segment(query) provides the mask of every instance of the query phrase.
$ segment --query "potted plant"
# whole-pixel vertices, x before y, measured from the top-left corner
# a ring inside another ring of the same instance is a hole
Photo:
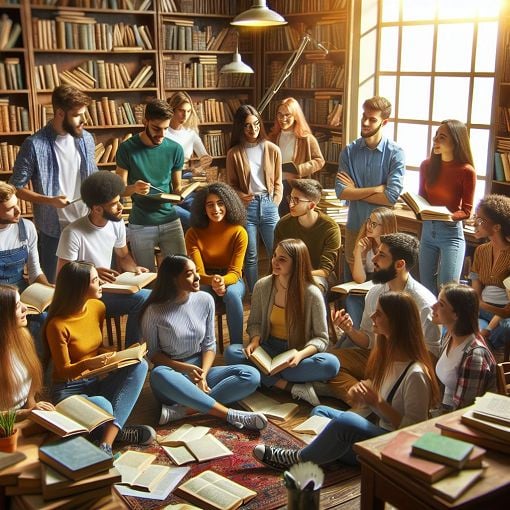
[[[0,451],[7,452],[12,452],[16,451],[17,446],[17,442],[19,430],[14,428],[16,418],[16,414],[15,410],[7,410],[9,411],[0,412]]]

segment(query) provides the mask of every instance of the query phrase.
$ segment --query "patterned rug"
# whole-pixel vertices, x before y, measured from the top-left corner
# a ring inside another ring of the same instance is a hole
[[[285,505],[287,497],[281,474],[265,467],[258,463],[252,456],[252,450],[255,445],[262,443],[289,448],[298,448],[303,446],[301,442],[270,421],[268,427],[260,433],[253,431],[239,430],[214,417],[201,415],[186,419],[186,423],[211,427],[211,432],[224,444],[235,453],[230,456],[206,462],[186,464],[192,468],[183,481],[209,469],[257,492],[257,497],[241,508],[245,510],[271,510]],[[132,510],[150,509],[155,510],[170,504],[183,503],[182,499],[171,494],[166,500],[162,501],[129,497],[123,498]],[[360,470],[339,465],[331,465],[326,470],[326,486],[332,485],[355,476]],[[145,447],[127,447],[123,450],[131,449],[156,454],[158,459],[154,463],[172,465],[171,461],[158,444]],[[183,421],[173,423],[171,427],[161,427],[157,430],[159,435],[166,435],[182,425]]]

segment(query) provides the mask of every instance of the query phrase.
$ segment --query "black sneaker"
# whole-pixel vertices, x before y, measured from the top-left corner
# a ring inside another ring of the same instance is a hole
[[[300,462],[299,454],[299,450],[295,450],[270,446],[266,445],[260,444],[255,446],[252,452],[253,456],[260,462],[273,469],[278,470],[285,470],[291,467],[291,466]]]
[[[152,427],[145,425],[127,425],[120,431],[117,436],[116,441],[129,443],[132,444],[146,445],[151,443],[155,440],[156,436],[156,432]]]

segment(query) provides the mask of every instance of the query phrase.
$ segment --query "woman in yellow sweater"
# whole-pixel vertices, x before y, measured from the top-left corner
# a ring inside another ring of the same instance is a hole
[[[235,191],[226,184],[217,182],[201,189],[196,193],[191,212],[191,227],[187,232],[185,238],[187,253],[195,264],[201,279],[202,289],[212,294],[216,301],[222,299],[225,305],[230,339],[230,343],[242,343],[243,333],[243,299],[245,292],[245,286],[242,277],[242,270],[249,237],[244,227],[246,223],[246,209]]]

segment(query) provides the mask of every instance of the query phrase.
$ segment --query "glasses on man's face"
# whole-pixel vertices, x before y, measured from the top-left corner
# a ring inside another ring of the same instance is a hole
[[[307,203],[311,202],[311,200],[301,199],[297,197],[292,196],[288,196],[287,199],[288,203],[292,205],[297,205],[300,203]]]
[[[488,221],[485,218],[476,216],[478,217],[474,217],[474,224],[478,226],[485,224]]]
[[[368,218],[366,222],[367,226],[369,226],[372,230],[379,226],[381,226],[382,225],[378,223],[373,221],[369,218]]]
[[[251,129],[256,130],[260,128],[260,122],[256,121],[258,122],[256,122],[252,124],[248,123],[244,124],[244,129],[248,129],[247,130],[251,128]]]

